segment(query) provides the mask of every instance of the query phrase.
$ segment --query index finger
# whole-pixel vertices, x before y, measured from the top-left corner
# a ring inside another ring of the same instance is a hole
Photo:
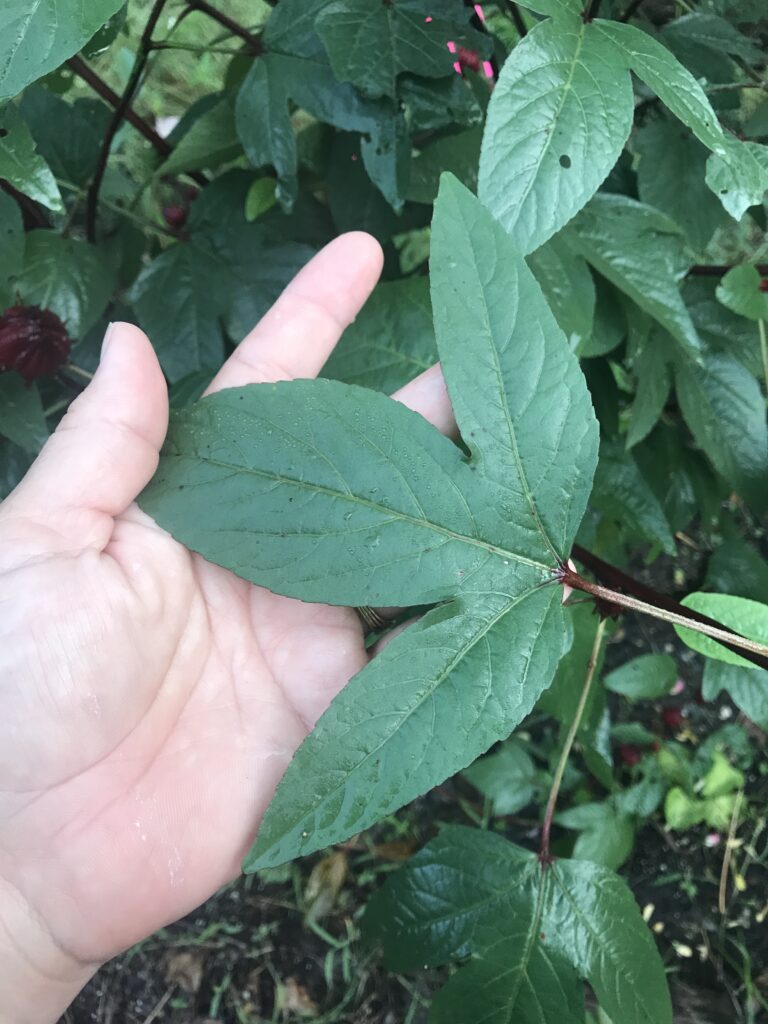
[[[324,247],[290,282],[276,302],[228,359],[209,386],[206,393],[249,384],[316,376],[319,372],[345,329],[355,318],[379,278],[383,261],[381,248],[373,237],[363,232],[351,232],[340,236]]]

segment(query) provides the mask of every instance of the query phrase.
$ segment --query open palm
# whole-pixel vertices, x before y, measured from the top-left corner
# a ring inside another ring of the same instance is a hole
[[[97,963],[197,905],[234,874],[291,755],[338,690],[367,660],[361,627],[353,610],[306,604],[270,594],[187,551],[138,509],[133,500],[153,474],[167,425],[167,389],[152,348],[139,329],[119,324],[110,332],[95,380],[73,406],[21,485],[0,507],[0,724],[0,879],[38,914],[57,944],[79,960]],[[333,242],[307,266],[217,375],[211,389],[316,374],[379,276],[380,249],[368,236],[352,233]],[[429,372],[398,396],[445,429],[451,414],[439,372]]]

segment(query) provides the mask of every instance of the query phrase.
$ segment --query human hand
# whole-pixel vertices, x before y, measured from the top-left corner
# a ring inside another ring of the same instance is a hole
[[[18,489],[0,506],[0,780],[0,1021],[53,1020],[99,963],[161,926],[187,913],[239,872],[239,865],[290,757],[335,694],[368,661],[359,620],[353,610],[308,604],[271,594],[192,554],[151,521],[133,502],[154,472],[169,418],[166,385],[151,345],[139,329],[121,323],[111,329],[95,379],[77,400]],[[317,374],[342,332],[366,299],[380,272],[381,251],[369,236],[351,233],[330,244],[302,271],[220,371],[210,390]],[[441,374],[434,367],[397,396],[446,431],[453,423]],[[28,985],[36,985],[33,1017],[23,999]],[[48,1002],[40,1000],[41,974],[50,980]]]

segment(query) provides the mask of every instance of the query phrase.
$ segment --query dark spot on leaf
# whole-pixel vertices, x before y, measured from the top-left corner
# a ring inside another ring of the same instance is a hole
[[[562,154],[559,159],[559,162],[562,167],[566,169],[570,168],[572,163],[571,158],[566,154]]]
[[[0,138],[4,138],[8,135],[8,131],[5,127],[0,127]]]
[[[545,933],[543,932],[541,932],[539,938],[540,936],[540,940],[544,941],[545,939]]]
[[[729,190],[726,188],[720,190],[720,194],[723,195],[724,195],[728,194]]]

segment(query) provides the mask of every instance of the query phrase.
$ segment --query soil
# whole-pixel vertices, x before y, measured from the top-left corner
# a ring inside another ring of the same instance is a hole
[[[386,973],[375,952],[365,948],[358,936],[358,920],[367,899],[388,872],[435,833],[436,823],[450,820],[470,824],[467,813],[480,812],[476,792],[459,778],[451,780],[340,850],[331,869],[319,856],[288,867],[280,878],[242,877],[195,912],[103,967],[59,1024],[260,1024],[311,1020],[323,1024],[425,1024],[430,996],[444,980],[444,972],[431,971],[408,977]],[[656,935],[672,986],[676,1024],[768,1024],[768,1014],[759,1005],[768,998],[768,830],[754,837],[754,820],[743,827],[740,837],[754,841],[760,856],[745,873],[746,888],[741,893],[728,884],[725,914],[718,908],[725,839],[714,845],[706,825],[679,834],[665,830],[658,814],[639,830],[634,852],[622,871]],[[676,736],[695,745],[729,721],[746,726],[754,747],[763,752],[767,737],[744,718],[725,696],[707,705],[698,700],[701,660],[683,647],[664,623],[628,616],[616,631],[607,652],[607,668],[649,651],[675,653],[685,688],[674,700],[686,717]],[[659,558],[650,571],[639,569],[645,581],[669,593],[695,589],[702,573],[703,557],[693,547],[682,564]],[[323,883],[331,910],[312,925],[303,911],[308,883],[340,868],[345,876],[337,894],[332,884]],[[629,718],[668,738],[671,734],[653,703],[616,702],[617,720]],[[755,769],[747,774],[746,797],[759,809],[768,805],[768,776]],[[508,838],[530,847],[536,841],[524,813],[503,823]]]

